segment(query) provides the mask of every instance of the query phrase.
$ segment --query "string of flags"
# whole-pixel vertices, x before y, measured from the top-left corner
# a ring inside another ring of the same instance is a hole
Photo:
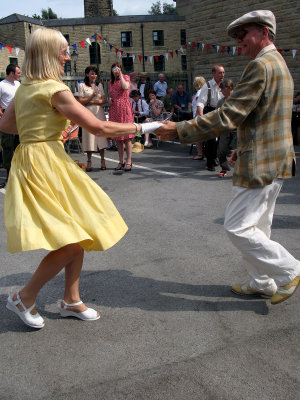
[[[185,51],[189,48],[197,50],[208,53],[212,50],[214,50],[218,53],[226,53],[233,56],[241,54],[242,48],[238,46],[231,46],[219,45],[207,43],[193,41],[187,43],[183,45],[178,49],[167,52],[163,54],[153,55],[144,55],[144,61],[147,62],[153,63],[153,58],[157,62],[164,59],[169,60],[169,55],[172,59],[174,55],[178,56],[180,54],[185,54]],[[109,49],[109,51],[115,51],[116,57],[119,59],[126,55],[127,58],[132,57],[134,63],[137,58],[141,64],[143,59],[143,55],[139,54],[126,53],[112,44],[109,43],[106,38],[102,38],[98,33],[97,35],[97,41],[99,42],[103,42],[105,49]],[[96,36],[92,34],[92,36],[71,45],[76,52],[81,48],[86,48],[86,42],[89,46],[93,46],[90,38],[96,41]],[[15,47],[5,44],[0,43],[0,52],[5,46],[9,51],[12,56],[12,50],[14,49],[17,58],[21,49],[20,47]],[[277,48],[278,52],[283,55],[285,55],[290,52],[292,52],[292,57],[295,58],[297,53],[298,49],[291,49]],[[70,55],[70,46],[68,46],[68,51]]]

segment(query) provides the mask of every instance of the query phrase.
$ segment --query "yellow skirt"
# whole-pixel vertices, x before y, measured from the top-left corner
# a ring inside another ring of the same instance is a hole
[[[12,161],[5,199],[4,210],[7,235],[7,250],[12,253],[37,249],[55,250],[72,243],[79,243],[86,251],[97,250],[102,251],[111,247],[123,237],[128,228],[111,200],[97,184],[84,172],[80,169],[66,153],[61,142],[52,141],[26,144],[21,144],[17,147]]]

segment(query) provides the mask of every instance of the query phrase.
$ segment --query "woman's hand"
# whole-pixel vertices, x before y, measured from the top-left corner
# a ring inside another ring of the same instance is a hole
[[[178,135],[175,122],[167,121],[162,121],[162,126],[155,130],[155,133],[160,140],[164,141],[171,140],[175,139]]]

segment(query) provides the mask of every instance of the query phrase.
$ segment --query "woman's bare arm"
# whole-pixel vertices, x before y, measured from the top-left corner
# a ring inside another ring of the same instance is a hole
[[[1,118],[0,121],[0,131],[5,133],[12,134],[18,134],[18,130],[17,128],[15,112],[14,101],[12,101]]]
[[[87,109],[77,101],[69,91],[62,91],[53,95],[52,100],[52,105],[62,114],[66,116],[66,117],[96,136],[109,137],[115,137],[132,134],[136,134],[136,126],[132,123],[121,123],[101,121],[97,118]]]

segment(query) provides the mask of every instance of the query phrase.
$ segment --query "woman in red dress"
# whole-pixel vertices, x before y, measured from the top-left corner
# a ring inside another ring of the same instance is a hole
[[[129,96],[130,78],[128,75],[123,75],[120,63],[114,63],[111,67],[111,79],[109,82],[110,102],[109,115],[109,120],[116,122],[127,122],[134,123],[134,118]],[[124,169],[125,172],[131,171],[132,165],[131,157],[132,155],[132,144],[131,140],[135,135],[128,135],[126,136],[120,136],[115,138],[117,145],[119,157],[119,163],[116,170]],[[124,158],[124,143],[127,156],[126,165]]]

